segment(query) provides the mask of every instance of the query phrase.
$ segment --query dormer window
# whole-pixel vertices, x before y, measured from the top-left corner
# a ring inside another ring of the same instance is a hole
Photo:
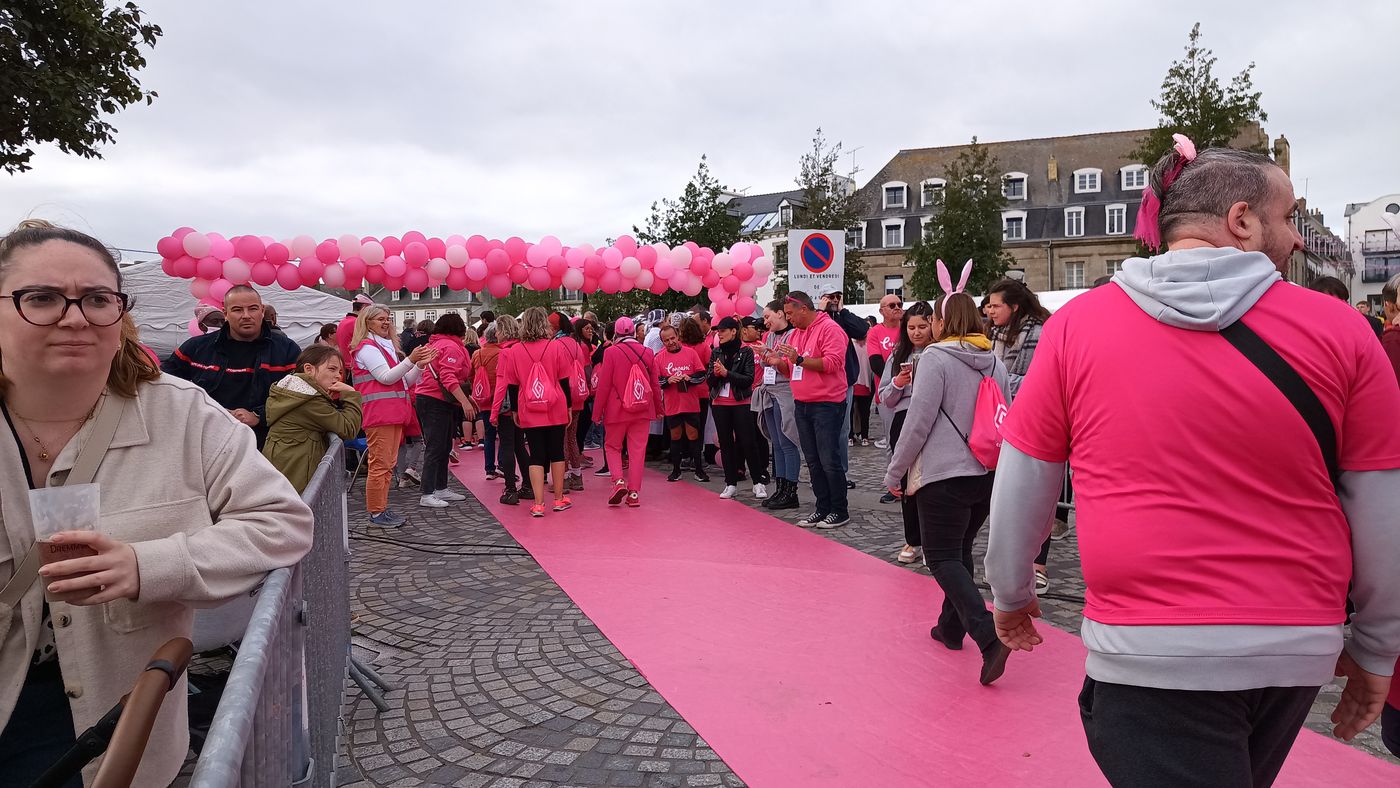
[[[907,184],[900,182],[890,182],[883,185],[884,204],[884,208],[903,208],[907,207]]]
[[[1097,168],[1086,168],[1074,171],[1073,175],[1074,181],[1074,193],[1078,194],[1085,193],[1097,193],[1101,191],[1101,182],[1102,170]]]
[[[921,207],[927,207],[941,205],[943,202],[946,184],[946,180],[939,178],[925,179],[921,184]]]
[[[1145,189],[1147,184],[1148,169],[1145,165],[1135,164],[1123,167],[1120,171],[1121,185],[1122,190],[1140,190]]]
[[[1008,200],[1024,200],[1026,197],[1027,174],[1018,172],[1011,172],[1003,176],[1002,189],[1004,197]]]
[[[778,222],[780,227],[788,227],[792,226],[793,220],[793,210],[792,205],[784,204],[779,206],[778,217]]]

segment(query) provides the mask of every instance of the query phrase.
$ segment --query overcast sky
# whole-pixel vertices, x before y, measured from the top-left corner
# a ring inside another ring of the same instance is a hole
[[[418,229],[431,235],[558,236],[567,244],[597,243],[642,222],[652,200],[677,195],[705,153],[721,183],[752,194],[789,189],[816,126],[852,151],[862,186],[900,148],[1025,138],[1151,127],[1157,118],[1150,104],[1170,63],[1181,55],[1192,23],[1200,20],[1222,83],[1253,60],[1271,137],[1284,132],[1292,143],[1294,183],[1341,234],[1344,205],[1400,191],[1400,78],[1395,66],[1400,1],[1349,2],[1323,12],[1314,2],[1231,3],[1013,2],[634,2],[270,2],[206,3],[136,0],[165,31],[140,79],[161,95],[152,106],[136,106],[116,117],[117,139],[98,161],[42,148],[28,173],[0,178],[0,226],[37,215],[82,228],[117,246],[144,250],[181,224],[231,235],[382,235]]]

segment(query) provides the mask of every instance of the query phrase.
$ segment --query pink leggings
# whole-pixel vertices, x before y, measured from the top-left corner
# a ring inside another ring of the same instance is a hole
[[[614,483],[623,478],[623,461],[622,454],[624,443],[627,447],[629,463],[626,473],[626,482],[629,490],[634,491],[640,490],[644,466],[645,454],[649,430],[649,420],[633,420],[625,422],[605,423],[605,455]]]

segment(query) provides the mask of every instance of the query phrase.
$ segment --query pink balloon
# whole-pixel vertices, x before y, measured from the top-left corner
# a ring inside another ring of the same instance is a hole
[[[429,287],[429,275],[423,268],[412,268],[407,271],[403,278],[404,287],[411,292],[421,293]]]
[[[557,254],[550,256],[546,263],[546,268],[551,277],[561,277],[569,268],[568,263],[562,255]]]
[[[652,269],[658,264],[658,258],[655,249],[649,245],[636,248],[634,255],[639,261],[645,269]]]
[[[386,273],[384,280],[384,287],[389,290],[400,290],[404,289],[403,277],[388,276]]]
[[[600,253],[601,258],[608,269],[617,269],[621,264],[623,257],[621,252],[615,247],[608,247]]]
[[[399,256],[403,250],[403,244],[400,239],[394,236],[387,236],[380,241],[386,256]]]
[[[692,241],[686,241],[681,245],[686,248],[690,249],[693,254],[699,252],[702,248],[696,242]]]
[[[234,257],[236,253],[232,242],[223,238],[211,238],[211,246],[210,255],[222,262]]]
[[[361,251],[361,256],[367,265],[372,267],[381,265],[386,258],[387,254],[385,248],[380,242],[374,241],[370,241],[362,244]]]
[[[343,262],[343,267],[347,280],[362,279],[366,272],[367,265],[360,257],[351,257]]]
[[[527,280],[530,289],[537,291],[544,291],[548,289],[550,284],[551,278],[549,271],[545,268],[539,267],[529,268]]]
[[[182,246],[186,254],[197,259],[208,257],[210,254],[212,244],[208,236],[200,233],[191,232],[183,237]]]
[[[752,263],[753,270],[755,278],[763,279],[769,276],[773,271],[772,261],[766,258],[762,258]]]
[[[202,278],[197,278],[190,281],[189,290],[191,295],[197,299],[203,299],[208,297],[211,280]]]
[[[274,283],[277,279],[277,275],[278,267],[268,262],[264,261],[256,263],[251,267],[250,278],[254,283],[260,286],[268,286]]]
[[[689,262],[689,269],[691,273],[702,277],[711,271],[711,265],[709,260],[703,257],[694,257]]]
[[[484,259],[489,251],[490,247],[486,238],[480,235],[474,235],[467,239],[464,245],[469,254],[469,257],[475,259]]]
[[[711,269],[717,272],[723,277],[731,273],[733,262],[731,257],[726,253],[716,254],[710,265]]]
[[[205,331],[201,328],[197,319],[191,318],[187,325],[187,329],[190,336],[201,336]]]
[[[259,237],[249,235],[241,237],[234,245],[236,256],[241,259],[250,263],[255,263],[263,259],[266,252],[266,246]]]
[[[265,246],[265,260],[277,267],[286,262],[290,259],[290,251],[285,245],[275,242]]]
[[[361,252],[361,242],[355,235],[346,233],[337,239],[338,257],[343,260],[347,260],[353,257],[359,256]]]
[[[387,277],[402,277],[408,269],[405,260],[397,255],[394,255],[386,258],[382,266]]]
[[[319,283],[320,279],[325,267],[314,255],[311,259],[301,261],[298,267],[302,283],[309,287]]]
[[[696,278],[691,274],[685,271],[675,271],[668,280],[672,289],[683,292],[689,288],[691,281]]]
[[[525,255],[527,263],[531,266],[537,268],[544,268],[548,261],[549,255],[547,250],[540,245],[536,244],[528,247]]]
[[[507,273],[510,280],[516,284],[523,284],[528,280],[529,269],[523,262],[516,262],[511,265]]]
[[[516,263],[524,261],[528,246],[524,240],[518,237],[513,236],[504,243],[504,249],[508,255],[512,263]]]
[[[314,253],[317,260],[324,266],[339,261],[339,248],[336,242],[332,240],[326,240],[317,246]]]
[[[329,287],[340,288],[345,284],[346,277],[344,268],[338,263],[334,263],[327,266],[322,273],[321,278],[324,283]]]
[[[222,262],[211,256],[206,256],[199,259],[196,266],[196,277],[212,281],[221,277],[223,268]]]
[[[429,277],[434,280],[441,281],[445,280],[451,270],[453,270],[445,259],[441,258],[433,258],[426,264],[425,269]]]
[[[360,290],[363,286],[364,282],[363,277],[353,277],[347,276],[344,284],[342,287],[347,290],[353,292]]]
[[[463,268],[471,258],[464,246],[460,245],[449,245],[445,251],[445,258],[451,267],[456,268]]]
[[[441,238],[432,237],[427,240],[426,245],[429,252],[430,258],[445,258],[446,250],[446,244]]]
[[[710,270],[699,280],[703,283],[703,287],[713,287],[721,283],[722,278],[719,273],[713,270]]]
[[[718,320],[733,314],[734,307],[733,303],[727,300],[712,302],[710,310],[712,319]]]
[[[503,298],[509,295],[512,289],[512,284],[510,278],[502,274],[497,274],[490,277],[488,281],[488,292],[494,298]]]
[[[653,294],[658,295],[663,295],[669,290],[670,286],[668,280],[656,277],[647,290]]]
[[[466,273],[462,268],[451,268],[445,280],[445,284],[449,289],[459,291],[468,289],[469,278]]]
[[[160,239],[157,243],[157,250],[162,257],[169,260],[175,259],[186,253],[181,240],[171,236],[167,236]]]
[[[487,264],[484,260],[478,259],[470,259],[463,269],[470,279],[483,281],[487,279],[490,272]]]
[[[748,262],[752,255],[748,243],[735,243],[729,250],[729,256],[735,264]]]
[[[487,284],[485,280],[479,280],[468,277],[467,285],[465,289],[474,293],[480,293],[485,291]]]
[[[372,265],[367,267],[365,274],[365,280],[372,284],[379,284],[383,283],[385,276],[382,265]]]
[[[741,283],[738,277],[732,274],[722,277],[721,286],[729,294],[736,293]]]
[[[698,296],[704,287],[701,282],[692,277],[688,285],[682,292],[691,297]]]
[[[573,290],[578,290],[583,287],[585,278],[584,273],[580,268],[573,267],[565,271],[562,276],[562,285],[566,288]]]
[[[622,283],[622,278],[619,272],[614,269],[608,269],[600,278],[599,282],[600,286],[604,293],[609,294],[614,294],[618,292]],[[605,252],[610,250],[604,250]]]
[[[737,299],[735,308],[736,314],[746,317],[753,315],[757,310],[757,303],[752,297],[746,296],[742,296]]]
[[[299,235],[292,239],[291,247],[290,248],[293,255],[300,259],[307,259],[314,256],[316,249],[316,243],[312,237],[308,235]]]
[[[487,254],[485,259],[487,268],[490,274],[494,276],[505,274],[510,268],[512,262],[509,254],[502,249],[492,249]]]
[[[236,285],[247,284],[251,275],[251,266],[245,261],[239,258],[235,257],[224,262],[222,269],[223,278]]]
[[[233,287],[233,283],[225,279],[220,278],[210,283],[208,297],[221,303],[228,290]]]
[[[467,240],[465,237],[458,234],[449,235],[445,241],[446,246],[460,246],[465,247]]]
[[[634,257],[626,257],[620,263],[618,270],[624,280],[633,280],[642,270],[640,262]]]
[[[636,241],[631,237],[627,235],[622,235],[614,241],[613,246],[621,251],[624,257],[631,256],[637,256],[638,248]]]
[[[583,268],[588,255],[583,249],[575,247],[565,251],[564,256],[567,263],[571,268]]]
[[[404,233],[401,240],[405,248],[411,243],[418,243],[426,245],[427,237],[420,231],[413,230]]]
[[[654,269],[655,276],[664,280],[668,280],[675,274],[676,269],[673,263],[668,259],[657,259]]]
[[[599,288],[598,278],[585,275],[581,290],[588,293],[596,292]]]
[[[754,271],[753,265],[748,262],[735,262],[731,274],[741,281],[747,281],[752,278]]]
[[[562,243],[557,237],[547,235],[542,238],[538,245],[542,247],[546,252],[548,256],[554,256],[562,253],[563,247]]]
[[[194,232],[194,229],[186,226],[177,229],[171,233],[171,236],[178,240],[182,240],[184,236]]]
[[[429,251],[427,245],[421,242],[415,241],[405,243],[402,256],[409,266],[414,267],[421,267],[425,265],[429,259]]]
[[[671,250],[670,257],[674,264],[679,268],[684,268],[690,265],[694,257],[692,250],[686,246],[680,246]]]
[[[600,277],[606,269],[606,265],[601,257],[597,255],[589,255],[585,258],[584,267],[585,276],[596,279]]]
[[[197,275],[198,261],[187,255],[183,255],[173,261],[174,275],[186,279],[193,278]]]
[[[168,276],[175,277],[175,260],[171,258],[164,258],[163,256],[161,263],[162,272]]]
[[[636,276],[634,282],[636,289],[643,290],[649,290],[656,278],[652,271],[642,270]]]

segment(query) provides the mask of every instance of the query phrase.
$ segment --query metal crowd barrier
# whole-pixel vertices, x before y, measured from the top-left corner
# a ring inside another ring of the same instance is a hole
[[[340,722],[350,644],[349,561],[344,455],[341,441],[332,435],[328,450],[302,497],[314,513],[315,533],[312,549],[298,565],[270,572],[261,589],[191,780],[191,788],[234,788],[238,786],[303,786],[331,788],[336,785],[335,765],[340,746]]]

